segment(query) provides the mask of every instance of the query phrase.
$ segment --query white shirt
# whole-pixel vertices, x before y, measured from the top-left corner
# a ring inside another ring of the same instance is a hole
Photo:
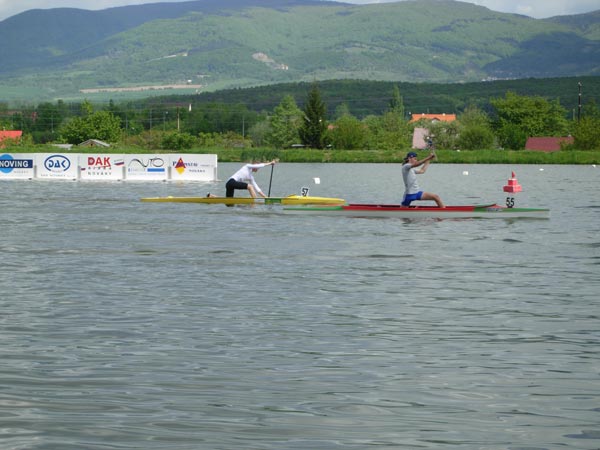
[[[402,174],[405,187],[405,194],[414,194],[420,191],[417,180],[417,175],[414,169],[410,163],[405,163],[402,167]]]
[[[237,181],[243,182],[247,182],[251,183],[254,188],[258,193],[262,193],[262,191],[257,184],[254,178],[252,173],[252,169],[258,169],[262,168],[266,166],[263,162],[258,164],[246,164],[230,177]]]

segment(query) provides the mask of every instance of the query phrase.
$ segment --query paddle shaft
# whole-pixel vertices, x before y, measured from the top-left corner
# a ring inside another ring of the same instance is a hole
[[[273,175],[274,164],[272,165],[271,166],[271,171],[269,184],[268,195],[266,196],[270,197],[271,187]]]

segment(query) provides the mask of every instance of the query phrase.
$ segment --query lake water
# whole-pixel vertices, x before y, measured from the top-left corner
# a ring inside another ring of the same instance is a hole
[[[182,449],[508,449],[512,450],[599,449],[600,441],[600,168],[584,166],[433,165],[419,179],[422,188],[439,193],[448,205],[505,200],[502,188],[514,170],[524,191],[517,196],[517,206],[550,207],[550,220],[431,220],[415,221],[284,215],[279,206],[231,207],[212,205],[141,203],[145,196],[224,194],[223,182],[207,184],[4,181],[0,183],[1,264],[0,293],[0,447],[4,449]],[[271,195],[289,195],[309,186],[311,195],[342,197],[351,202],[398,202],[403,192],[399,165],[349,164],[279,164],[273,170]],[[266,192],[272,170],[269,166],[258,173],[257,180]],[[240,165],[219,164],[219,176],[225,181]]]

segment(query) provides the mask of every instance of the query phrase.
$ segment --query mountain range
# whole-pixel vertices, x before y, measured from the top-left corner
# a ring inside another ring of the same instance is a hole
[[[498,79],[600,76],[600,10],[585,14],[541,19],[497,12],[473,4],[451,0],[424,0],[362,5],[312,0],[199,0],[177,3],[160,3],[112,8],[96,11],[67,8],[27,11],[0,22],[0,46],[2,50],[0,69],[0,101],[20,99],[49,99],[75,97],[83,92],[171,88],[185,90],[193,89],[207,91],[282,83],[332,79],[351,79],[416,82],[455,83]]]

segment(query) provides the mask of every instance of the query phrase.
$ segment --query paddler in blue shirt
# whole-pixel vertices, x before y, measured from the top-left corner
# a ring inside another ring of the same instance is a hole
[[[402,168],[402,174],[405,187],[405,191],[402,203],[403,206],[410,206],[411,202],[417,200],[434,200],[439,208],[446,208],[440,197],[436,194],[421,191],[418,185],[416,175],[425,173],[430,163],[430,161],[436,157],[434,152],[431,152],[430,155],[420,160],[417,159],[417,154],[411,151],[406,154]],[[415,170],[418,166],[424,166],[419,170]]]
[[[256,198],[257,194],[264,198],[267,197],[260,188],[253,177],[253,173],[257,172],[259,169],[270,165],[272,166],[278,161],[274,160],[267,163],[260,163],[254,162],[250,164],[246,164],[230,177],[226,183],[226,197],[234,197],[234,192],[236,189],[241,190],[248,190],[252,198]]]

